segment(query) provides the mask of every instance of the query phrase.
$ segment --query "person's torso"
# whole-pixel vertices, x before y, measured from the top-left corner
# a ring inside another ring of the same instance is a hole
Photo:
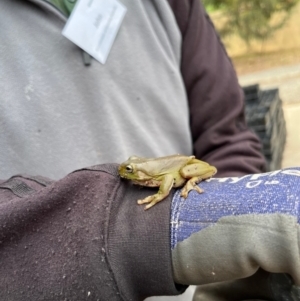
[[[0,178],[7,178],[17,173],[39,174],[53,178],[59,178],[75,169],[100,163],[124,161],[128,156],[135,155],[147,157],[168,155],[176,153],[191,154],[192,149],[187,98],[180,72],[180,60],[181,36],[171,9],[165,0],[142,1],[120,0],[128,9],[105,65],[93,59],[91,66],[84,66],[82,58],[82,50],[60,34],[67,19],[54,7],[44,1],[19,1],[5,0],[0,3],[1,34],[0,56],[1,60],[0,77],[1,82],[0,111]]]

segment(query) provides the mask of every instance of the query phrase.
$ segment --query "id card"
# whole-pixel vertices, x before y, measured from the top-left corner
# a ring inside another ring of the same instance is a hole
[[[74,43],[101,63],[105,64],[110,51],[126,12],[126,7],[117,0],[78,0],[62,32],[63,35]]]

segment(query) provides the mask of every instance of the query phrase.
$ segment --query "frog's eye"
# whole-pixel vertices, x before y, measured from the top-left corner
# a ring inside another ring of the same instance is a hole
[[[130,173],[134,172],[133,171],[133,169],[131,165],[127,165],[126,167],[126,171]]]

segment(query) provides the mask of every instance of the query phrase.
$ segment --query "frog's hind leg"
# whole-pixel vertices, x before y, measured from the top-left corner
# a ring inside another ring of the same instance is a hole
[[[193,177],[187,181],[187,182],[183,188],[181,192],[181,196],[185,198],[187,198],[188,194],[191,190],[195,190],[199,193],[203,193],[205,191],[198,186],[196,185],[199,183],[203,180],[202,176],[196,176],[198,177]]]
[[[194,190],[195,190],[199,193],[203,193],[205,191],[196,185],[201,182],[201,181],[209,178],[217,171],[213,171],[210,169],[205,172],[201,171],[202,168],[203,170],[203,166],[199,166],[199,162],[200,161],[195,159],[198,163],[196,162],[192,164],[190,164],[182,168],[180,172],[183,177],[185,178],[189,178],[189,179],[183,188],[181,194],[182,197],[187,198],[189,191]],[[201,162],[201,164],[205,163],[206,166],[206,162]],[[209,166],[208,163],[207,166]],[[198,174],[201,173],[200,175]]]
[[[172,175],[168,175],[164,176],[160,185],[159,190],[156,194],[149,196],[143,199],[137,201],[138,204],[143,204],[148,203],[148,205],[146,205],[144,209],[146,210],[150,208],[167,197],[169,194],[172,187],[173,187],[174,179]]]

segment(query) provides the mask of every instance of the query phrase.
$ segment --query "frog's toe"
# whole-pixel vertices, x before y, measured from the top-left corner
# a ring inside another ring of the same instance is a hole
[[[183,188],[181,194],[180,193],[181,197],[182,197],[186,199],[188,195],[188,191],[189,192],[186,188]]]
[[[196,184],[193,189],[194,190],[195,190],[200,194],[204,192],[204,190],[198,186]]]
[[[160,201],[160,200],[154,197],[154,196],[150,196],[142,200],[138,200],[138,204],[141,204],[139,205],[143,204],[148,203],[144,208],[144,210],[146,210],[152,207],[157,203]]]
[[[144,209],[145,210],[147,210],[152,207],[158,202],[156,201],[152,201],[152,202],[145,206]]]
[[[143,199],[138,200],[137,202],[139,205],[147,203],[150,203],[152,201],[153,197],[154,196],[149,196]]]

